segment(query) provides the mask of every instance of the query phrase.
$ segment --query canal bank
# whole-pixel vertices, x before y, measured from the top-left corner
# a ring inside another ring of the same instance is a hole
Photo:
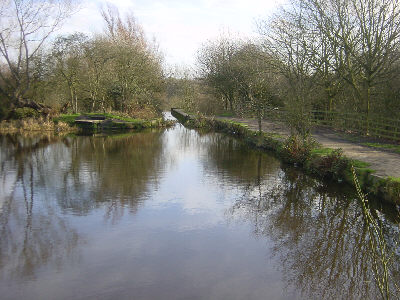
[[[76,133],[83,132],[87,133],[104,132],[115,132],[135,130],[162,128],[173,126],[174,121],[163,118],[156,118],[147,120],[122,117],[110,114],[103,114],[89,113],[87,114],[63,114],[53,118],[54,119],[36,118],[26,118],[11,120],[4,120],[0,122],[0,134],[36,133],[48,133],[52,132],[57,134],[64,133]]]
[[[172,108],[170,113],[186,126],[198,128],[205,128],[229,134],[240,138],[250,145],[263,149],[273,151],[286,162],[300,166],[308,173],[322,178],[329,179],[354,185],[354,180],[351,169],[353,165],[363,190],[367,193],[371,194],[387,202],[400,204],[400,181],[396,173],[400,168],[396,168],[395,164],[400,162],[396,154],[392,155],[378,150],[367,152],[361,147],[345,141],[338,141],[328,135],[323,135],[323,141],[319,135],[316,139],[323,147],[315,147],[315,145],[303,145],[299,147],[299,141],[286,135],[282,130],[273,130],[269,132],[264,129],[261,133],[256,130],[248,124],[238,119],[234,120],[191,115],[178,108]],[[392,172],[387,166],[388,162],[394,168]],[[371,160],[374,164],[364,163]],[[353,158],[361,157],[362,161]],[[381,171],[376,173],[375,168]]]

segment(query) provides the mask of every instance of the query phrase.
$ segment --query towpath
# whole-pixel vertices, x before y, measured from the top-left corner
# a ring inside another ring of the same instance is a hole
[[[363,145],[359,142],[347,139],[333,130],[322,128],[315,128],[311,135],[324,147],[333,148],[341,148],[345,156],[352,159],[355,159],[369,163],[371,169],[375,170],[374,175],[385,178],[386,177],[400,177],[400,154],[386,150],[382,150]],[[262,130],[265,132],[277,134],[286,137],[290,135],[290,131],[284,123],[273,121],[264,120],[262,123]],[[219,117],[216,119],[224,120],[228,120],[248,125],[248,129],[258,130],[258,124],[256,119],[247,119],[228,117]]]

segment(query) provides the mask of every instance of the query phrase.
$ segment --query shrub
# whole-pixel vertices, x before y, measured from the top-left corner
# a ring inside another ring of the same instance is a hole
[[[24,107],[22,108],[18,108],[12,111],[11,114],[11,118],[20,120],[28,118],[38,118],[40,115],[40,113],[34,109],[28,107]]]
[[[309,135],[304,137],[297,135],[292,135],[285,141],[281,151],[281,155],[285,161],[292,163],[298,163],[303,164],[309,157],[310,159],[312,149],[316,146],[316,141]]]
[[[328,154],[320,156],[316,156],[310,160],[309,167],[313,173],[317,173],[321,176],[336,179],[344,178],[345,173],[348,169],[349,165],[349,160],[343,156],[343,149],[335,149]]]
[[[0,106],[0,120],[6,119],[7,115],[8,117],[9,111],[5,106],[1,105]]]

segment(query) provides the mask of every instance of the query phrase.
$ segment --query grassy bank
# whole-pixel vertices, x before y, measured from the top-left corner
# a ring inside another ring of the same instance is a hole
[[[71,126],[67,123],[62,121],[58,122],[54,122],[53,120],[47,120],[43,118],[39,117],[40,118],[27,118],[19,120],[9,120],[0,122],[0,133],[10,133],[33,132],[77,132],[78,128]]]
[[[341,149],[322,148],[314,141],[310,138],[301,138],[297,136],[292,136],[287,139],[273,134],[256,132],[250,129],[246,126],[240,123],[218,120],[211,118],[200,116],[192,117],[194,116],[181,115],[180,111],[174,111],[173,114],[180,122],[189,127],[207,129],[225,133],[240,138],[250,145],[262,149],[274,151],[284,162],[302,167],[308,173],[321,178],[343,182],[354,185],[353,175],[351,168],[353,166],[363,190],[389,202],[400,204],[400,182],[399,178],[380,178],[373,175],[374,170],[370,169],[368,164],[364,162],[349,159],[343,155]]]
[[[99,130],[125,130],[136,129],[155,128],[171,126],[174,122],[164,120],[160,118],[148,120],[135,119],[124,116],[120,116],[113,114],[106,114],[91,113],[87,114],[63,114],[51,119],[47,119],[40,117],[37,118],[31,117],[13,120],[2,121],[0,124],[0,133],[39,132],[46,132],[50,131],[59,132],[76,132],[84,130],[94,131]],[[84,122],[100,115],[104,120]]]

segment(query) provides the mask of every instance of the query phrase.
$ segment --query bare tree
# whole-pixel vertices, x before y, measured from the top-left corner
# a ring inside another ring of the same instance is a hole
[[[45,43],[54,31],[59,28],[62,23],[72,12],[72,6],[70,0],[45,0],[41,1],[31,0],[0,0],[0,15],[1,19],[0,26],[0,78],[4,84],[0,88],[0,94],[7,98],[13,106],[23,106],[28,104],[28,100],[24,99],[31,85],[31,69],[32,61],[35,56],[43,47]]]
[[[123,42],[127,44],[133,45],[139,45],[144,48],[148,47],[149,45],[146,40],[143,28],[141,26],[137,21],[132,12],[127,13],[124,17],[121,17],[118,8],[111,4],[107,4],[106,9],[101,9],[101,14],[106,25],[106,33],[109,38],[115,42]]]
[[[382,100],[387,81],[400,74],[394,67],[399,60],[400,24],[400,6],[398,0],[292,0],[271,20],[260,23],[260,31],[264,37],[266,49],[277,57],[277,67],[287,79],[288,92],[287,97],[288,109],[294,112],[292,120],[306,120],[307,113],[319,100],[314,95],[325,95],[325,106],[330,112],[333,108],[334,100],[340,92],[347,91],[343,98],[343,104],[355,111],[365,113],[366,130],[368,134],[370,115],[379,105]],[[293,126],[301,130],[307,122],[302,122]]]
[[[109,43],[112,59],[113,72],[114,76],[113,81],[113,97],[114,104],[117,109],[127,113],[132,113],[145,107],[153,108],[158,111],[159,101],[159,97],[162,87],[162,57],[155,43],[147,39],[141,26],[135,18],[131,11],[121,17],[117,8],[109,4],[106,9],[101,12],[106,25],[106,37],[105,42]]]
[[[72,106],[74,113],[78,113],[78,92],[79,78],[83,63],[84,49],[88,39],[85,35],[77,33],[67,36],[60,36],[55,40],[52,51],[52,59],[54,63],[53,68],[55,77],[60,81],[60,80],[67,85],[70,97],[69,102]]]
[[[292,0],[290,8],[284,8],[270,20],[259,24],[259,31],[264,37],[264,44],[265,51],[276,58],[270,62],[275,62],[275,69],[285,78],[286,92],[286,108],[289,112],[287,121],[292,130],[304,136],[308,134],[310,130],[309,116],[313,91],[315,86],[314,82],[315,72],[313,72],[313,47],[312,42],[315,34],[308,28],[309,17],[303,0]]]
[[[241,41],[236,41],[228,36],[223,36],[214,41],[210,41],[204,45],[199,51],[197,57],[200,76],[204,79],[209,86],[213,87],[217,95],[224,103],[225,109],[233,111],[234,107],[236,84],[233,62],[234,56]]]
[[[368,133],[368,124],[373,97],[379,96],[379,87],[393,75],[391,66],[399,60],[398,52],[400,39],[400,6],[398,0],[305,0],[306,4],[314,20],[315,28],[328,42],[330,48],[334,49],[332,58],[324,60],[338,76],[351,87],[357,103],[366,114]]]
[[[275,86],[277,82],[277,76],[273,69],[274,65],[272,57],[265,52],[260,45],[250,42],[248,42],[240,47],[234,57],[234,66],[235,72],[233,72],[243,109],[248,110],[256,115],[258,122],[258,127],[260,134],[262,130],[262,120],[264,117],[264,113],[267,105],[271,105],[276,95],[276,90]]]
[[[84,50],[84,67],[83,71],[85,74],[86,89],[90,96],[91,102],[90,110],[95,111],[98,105],[104,113],[105,111],[107,88],[109,87],[110,75],[113,69],[110,63],[112,59],[111,45],[104,39],[100,36],[86,43]]]

